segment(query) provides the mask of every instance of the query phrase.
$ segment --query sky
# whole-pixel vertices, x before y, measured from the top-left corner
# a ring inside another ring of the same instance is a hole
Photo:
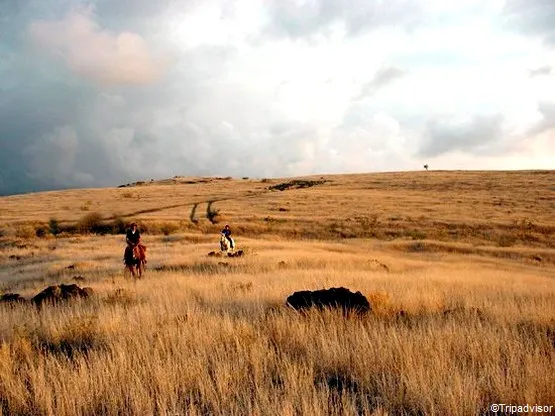
[[[0,195],[64,188],[113,186],[137,180],[161,179],[177,175],[278,177],[314,174],[419,170],[427,163],[431,169],[555,169],[555,0],[167,0],[0,0]]]

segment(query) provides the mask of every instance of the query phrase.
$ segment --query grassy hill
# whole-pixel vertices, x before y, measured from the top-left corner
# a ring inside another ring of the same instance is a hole
[[[95,290],[93,299],[42,308],[0,305],[0,414],[361,414],[483,414],[492,403],[555,403],[555,381],[548,369],[555,368],[555,171],[501,172],[432,172],[332,175],[264,180],[221,178],[176,178],[107,189],[57,191],[0,198],[0,293],[17,292],[28,298],[51,284],[78,282]],[[374,308],[369,317],[347,319],[333,311],[302,316],[284,307],[285,298],[294,291],[342,286],[364,293]],[[123,236],[117,234],[131,219],[140,222],[149,256],[147,275],[138,282],[122,276]],[[234,259],[208,257],[207,252],[218,249],[218,229],[228,222],[245,257]]]
[[[555,230],[555,171],[509,172],[415,172],[325,176],[291,179],[258,180],[223,178],[174,178],[170,180],[134,184],[121,188],[60,191],[0,198],[0,221],[5,225],[46,224],[50,218],[56,218],[63,224],[75,223],[88,213],[95,212],[106,218],[140,219],[153,232],[160,231],[159,223],[171,224],[185,231],[214,231],[218,228],[207,220],[207,208],[219,212],[215,219],[217,223],[231,222],[238,233],[246,235],[277,234],[294,237],[325,238],[373,237],[385,240],[404,238],[462,241],[497,246],[510,246],[520,243],[529,246],[555,248],[555,242],[550,237]]]

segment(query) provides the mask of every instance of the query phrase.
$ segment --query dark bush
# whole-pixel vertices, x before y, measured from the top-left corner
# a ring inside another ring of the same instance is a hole
[[[43,225],[39,226],[35,229],[35,233],[37,237],[42,238],[46,236],[48,232],[48,228],[45,226],[41,226]]]
[[[326,180],[291,180],[293,181],[286,182],[271,186],[267,189],[272,190],[276,190],[283,191],[289,189],[297,189],[306,188],[326,183]]]
[[[190,215],[190,221],[194,224],[198,224],[198,219],[195,218],[195,216],[196,210],[199,204],[197,203],[195,203],[192,208]]]
[[[213,224],[217,224],[218,222],[217,218],[219,214],[219,210],[217,210],[212,208],[213,201],[209,201],[207,207],[206,218]]]
[[[56,236],[56,235],[60,234],[61,231],[58,220],[55,218],[51,218],[49,221],[49,226],[48,224],[49,231],[51,234]]]

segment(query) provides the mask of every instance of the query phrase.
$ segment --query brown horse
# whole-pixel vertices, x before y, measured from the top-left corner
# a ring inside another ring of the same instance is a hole
[[[131,273],[133,277],[141,278],[143,273],[146,268],[146,248],[143,244],[139,244],[133,247],[128,245],[125,250],[124,257],[125,269]]]

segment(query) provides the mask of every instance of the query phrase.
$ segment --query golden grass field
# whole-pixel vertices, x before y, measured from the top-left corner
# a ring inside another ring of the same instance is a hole
[[[329,414],[408,415],[487,415],[491,403],[555,405],[555,171],[530,172],[418,172],[319,176],[305,179],[327,181],[308,188],[279,191],[267,189],[290,179],[177,178],[122,188],[57,191],[0,198],[0,293],[17,292],[29,298],[50,284],[71,283],[80,275],[79,285],[92,287],[96,294],[90,299],[43,307],[0,305],[0,415],[125,415],[325,415]],[[285,298],[295,291],[340,286],[364,293],[374,308],[369,316],[346,318],[334,311],[301,315],[284,306]],[[84,218],[94,213],[103,222],[137,220],[146,231],[142,238],[148,249],[148,270],[143,279],[135,281],[123,275],[124,236],[83,234]],[[206,253],[218,249],[218,231],[224,223],[230,223],[238,246],[247,254],[241,258],[213,258]],[[36,229],[48,229],[52,217],[61,225],[62,234],[36,237]],[[213,225],[206,217],[208,202],[219,212]]]

